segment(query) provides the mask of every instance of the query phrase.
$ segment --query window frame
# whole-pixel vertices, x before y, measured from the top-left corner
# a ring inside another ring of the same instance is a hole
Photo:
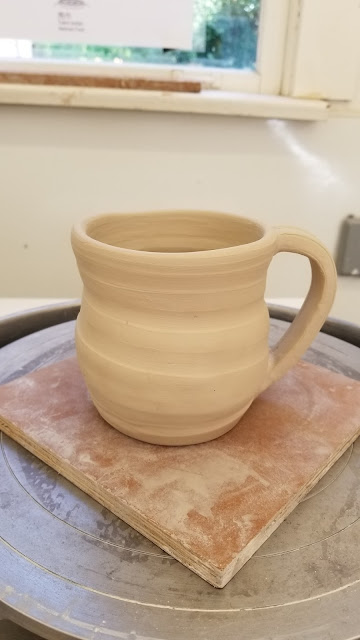
[[[352,101],[356,92],[360,67],[360,0],[291,0],[288,17],[288,32],[284,60],[283,76],[281,90],[281,94],[298,98]]]
[[[356,37],[360,30],[360,0],[262,0],[259,27],[256,70],[237,70],[185,65],[126,64],[82,62],[59,62],[40,60],[0,59],[0,72],[28,73],[145,78],[157,80],[196,81],[202,83],[201,92],[196,94],[88,87],[30,85],[22,82],[18,84],[0,83],[0,104],[48,105],[59,106],[180,112],[307,120],[325,120],[331,116],[350,115],[360,116],[360,38]]]
[[[0,58],[0,71],[19,73],[48,73],[74,75],[152,78],[158,80],[199,81],[205,90],[230,91],[249,93],[278,93],[280,88],[282,68],[282,59],[284,51],[289,0],[262,0],[260,13],[256,69],[226,69],[196,65],[180,65],[127,63],[64,61],[25,59],[10,59]]]

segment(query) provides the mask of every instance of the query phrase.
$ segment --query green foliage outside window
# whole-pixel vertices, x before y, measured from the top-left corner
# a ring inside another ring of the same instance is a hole
[[[33,57],[42,58],[84,60],[121,61],[125,63],[180,64],[192,64],[206,66],[228,68],[253,68],[256,61],[256,53],[260,0],[194,0],[194,30],[193,47],[192,51],[154,49],[134,47],[33,43]]]

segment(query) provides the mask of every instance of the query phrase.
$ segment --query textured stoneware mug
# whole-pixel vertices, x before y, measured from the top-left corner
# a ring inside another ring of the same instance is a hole
[[[166,211],[131,214],[112,214],[89,218],[73,227],[72,244],[84,287],[81,308],[76,327],[76,344],[79,363],[95,406],[106,421],[125,434],[152,443],[171,445],[193,444],[213,439],[228,431],[236,424],[258,394],[286,372],[300,358],[320,329],[331,307],[336,289],[336,273],[333,261],[327,250],[316,238],[298,229],[280,227],[267,230],[259,223],[236,215],[211,212]],[[264,295],[268,267],[274,255],[283,251],[301,254],[309,258],[312,271],[310,290],[302,308],[278,345],[271,351],[268,346],[269,318]]]

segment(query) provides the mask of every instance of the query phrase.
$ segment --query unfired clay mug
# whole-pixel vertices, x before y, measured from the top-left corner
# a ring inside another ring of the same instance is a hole
[[[89,218],[73,228],[72,243],[84,287],[81,309],[76,325],[76,344],[79,363],[95,406],[106,421],[125,434],[152,443],[171,445],[193,444],[213,439],[228,431],[236,424],[258,394],[286,372],[300,358],[320,329],[330,309],[336,289],[336,273],[333,261],[327,250],[317,239],[301,230],[281,227],[267,230],[259,223],[234,215],[210,212],[169,211],[152,213],[106,215]],[[312,281],[306,301],[287,332],[273,351],[268,348],[269,318],[264,296],[268,266],[274,254],[286,251],[309,257],[312,270]]]

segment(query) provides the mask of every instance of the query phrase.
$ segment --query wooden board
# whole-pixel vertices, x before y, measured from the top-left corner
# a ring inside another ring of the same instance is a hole
[[[354,440],[360,432],[360,383],[318,367],[302,362],[258,398],[239,424],[231,432],[212,442],[188,447],[164,447],[142,443],[122,435],[102,420],[91,403],[75,359],[71,358],[13,381],[0,388],[1,429],[101,503],[213,585],[222,588],[243,565]]]
[[[111,89],[147,90],[152,91],[190,93],[201,93],[201,83],[197,81],[163,80],[144,78],[93,76],[83,76],[59,74],[24,73],[0,72],[0,83],[11,84],[20,84],[42,86],[64,86],[87,87]]]

